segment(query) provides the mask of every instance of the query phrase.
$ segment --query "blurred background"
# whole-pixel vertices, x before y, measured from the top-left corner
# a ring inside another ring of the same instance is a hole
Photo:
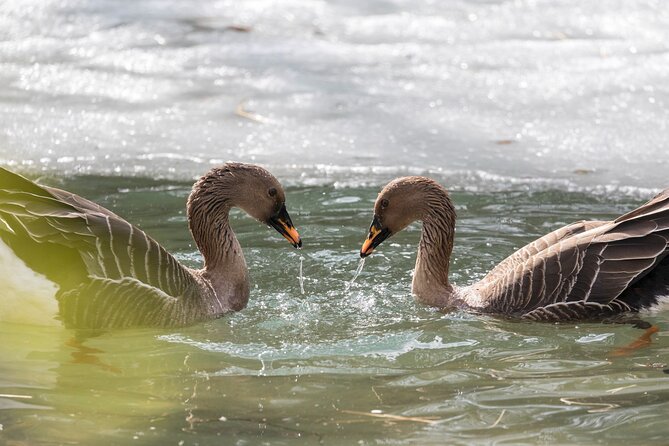
[[[148,0],[2,0],[0,6],[0,163],[25,171],[47,171],[63,175],[91,173],[190,179],[214,164],[229,160],[257,162],[271,167],[293,184],[380,182],[402,172],[441,172],[457,187],[528,179],[573,186],[637,186],[655,188],[666,186],[669,84],[669,8],[664,0],[546,1],[533,0],[367,1],[252,0],[248,1]]]

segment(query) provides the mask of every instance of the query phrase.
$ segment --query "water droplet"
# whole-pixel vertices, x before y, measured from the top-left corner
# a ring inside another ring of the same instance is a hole
[[[355,281],[361,272],[364,266],[365,260],[365,258],[361,258],[358,266],[355,272],[353,277],[350,282],[348,282],[345,288],[345,291],[348,291]]]
[[[300,260],[299,267],[299,281],[301,293],[303,296],[305,293],[304,284],[303,267],[303,263],[304,257],[300,255],[299,262]]]

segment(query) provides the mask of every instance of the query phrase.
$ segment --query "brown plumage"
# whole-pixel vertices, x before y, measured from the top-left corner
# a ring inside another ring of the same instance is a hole
[[[251,164],[228,163],[210,171],[195,183],[187,204],[189,226],[194,239],[204,258],[204,268],[195,270],[184,266],[144,232],[110,211],[77,195],[61,190],[40,185],[0,167],[0,238],[33,270],[44,275],[58,286],[59,317],[67,327],[96,328],[153,326],[182,326],[245,308],[250,294],[246,263],[239,243],[228,223],[228,215],[231,207],[239,207],[254,218],[275,228],[297,248],[302,244],[285,208],[285,194],[279,182],[263,168]]]
[[[380,193],[374,206],[374,217],[368,237],[361,250],[361,256],[366,257],[384,240],[417,220],[424,222],[412,286],[413,292],[419,302],[436,307],[463,307],[485,312],[529,319],[554,321],[603,318],[617,314],[651,307],[669,294],[669,188],[642,206],[612,221],[581,221],[556,230],[525,246],[504,260],[478,282],[468,287],[458,288],[447,280],[453,243],[456,214],[447,191],[433,180],[423,177],[406,177],[391,181]]]

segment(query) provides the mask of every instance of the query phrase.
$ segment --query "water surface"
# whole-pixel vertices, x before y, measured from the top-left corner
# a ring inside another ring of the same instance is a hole
[[[543,324],[510,321],[458,311],[445,314],[415,304],[409,291],[419,229],[417,225],[387,241],[368,259],[358,279],[346,290],[358,263],[357,252],[367,230],[377,188],[288,187],[288,207],[305,243],[303,251],[295,251],[275,232],[236,212],[231,222],[243,246],[251,273],[252,295],[247,310],[181,330],[132,330],[82,335],[62,329],[0,323],[0,342],[4,359],[0,365],[0,434],[4,440],[37,444],[213,444],[390,444],[591,443],[594,437],[603,444],[660,443],[669,435],[665,416],[669,408],[668,376],[663,373],[669,353],[666,334],[661,332],[652,345],[624,357],[613,356],[614,350],[633,341],[642,332],[627,325],[588,323]],[[579,218],[604,218],[634,207],[640,199],[620,193],[611,196],[537,188],[533,186],[486,193],[452,190],[459,216],[452,279],[461,285],[482,277],[492,265],[534,237]],[[91,197],[143,227],[185,263],[197,266],[201,260],[189,238],[182,207],[190,187],[189,183],[123,178],[80,177],[56,183]],[[645,319],[662,327],[669,326],[669,316],[664,312]],[[299,289],[299,257],[304,256],[304,296]]]

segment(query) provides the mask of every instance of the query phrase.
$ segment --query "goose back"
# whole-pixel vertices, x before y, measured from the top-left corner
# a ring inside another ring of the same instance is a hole
[[[630,291],[639,286],[649,287],[651,282],[645,282],[646,276],[662,265],[669,252],[669,191],[663,191],[647,203],[611,222],[589,221],[579,222],[557,230],[527,245],[502,262],[478,283],[472,287],[485,304],[484,311],[506,314],[537,320],[567,320],[600,317],[627,311],[634,311],[654,303],[653,296],[669,291],[669,277],[658,280],[657,274],[652,275],[652,286],[645,300]]]

